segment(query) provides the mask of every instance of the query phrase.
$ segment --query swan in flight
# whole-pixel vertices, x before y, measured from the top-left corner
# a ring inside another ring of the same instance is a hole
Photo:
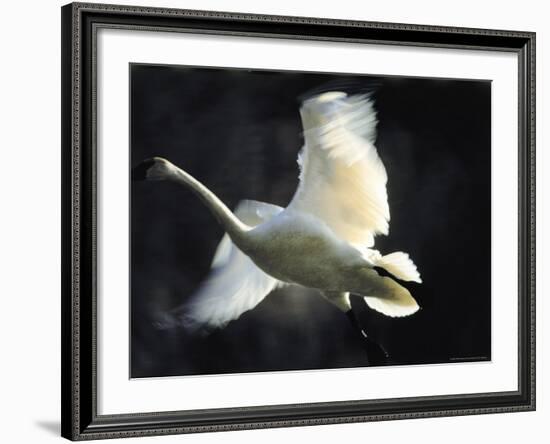
[[[375,147],[377,119],[373,101],[369,94],[348,95],[344,92],[332,91],[316,95],[301,102],[300,113],[305,143],[298,156],[300,170],[299,185],[292,199],[286,208],[267,203],[249,200],[242,201],[233,212],[215,195],[199,181],[167,160],[157,157],[142,162],[133,172],[135,179],[172,181],[191,189],[209,209],[225,231],[213,258],[210,274],[188,302],[166,314],[161,324],[168,326],[180,325],[191,330],[221,328],[245,312],[254,308],[271,292],[278,287],[291,284],[317,289],[329,301],[347,315],[366,343],[368,359],[374,361],[373,355],[378,354],[381,361],[387,356],[383,348],[369,338],[351,310],[350,295],[362,297],[369,307],[387,316],[400,317],[414,314],[420,307],[407,289],[396,280],[422,282],[415,265],[405,252],[396,252],[383,255],[373,248],[376,234],[388,235],[390,215],[386,189],[387,173]]]

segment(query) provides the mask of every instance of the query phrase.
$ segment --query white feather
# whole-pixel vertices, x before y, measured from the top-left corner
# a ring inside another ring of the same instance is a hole
[[[386,299],[378,297],[363,297],[369,307],[387,316],[394,317],[403,317],[411,315],[419,310],[419,306],[413,297],[408,293],[402,292],[399,296],[392,299]]]
[[[352,244],[364,246],[373,246],[375,234],[388,234],[390,216],[386,190],[387,176],[386,171],[374,145],[377,121],[373,103],[366,95],[346,97],[339,96],[329,101],[320,100],[321,95],[312,101],[305,101],[301,109],[302,120],[304,128],[305,144],[297,160],[301,169],[300,184],[288,208],[310,213],[322,220],[342,239]]]
[[[243,313],[254,308],[273,290],[281,283],[258,268],[248,256],[243,253],[231,240],[226,233],[218,246],[212,262],[212,269],[207,278],[191,297],[190,301],[175,309],[159,323],[159,327],[170,327],[176,325],[180,325],[191,331],[204,328],[210,329],[223,327],[229,322],[236,319]],[[247,200],[241,202],[235,210],[235,215],[244,223],[250,226],[256,226],[282,211],[282,207],[255,201]]]
[[[422,283],[421,278],[416,266],[407,253],[401,252],[395,252],[381,257],[375,261],[375,265],[382,267],[397,278],[406,281],[412,281]]]
[[[238,318],[243,313],[256,307],[277,285],[278,281],[259,269],[253,262],[236,247],[233,244],[227,263],[223,266],[213,269],[210,274],[193,296],[191,302],[187,304],[182,312],[181,322],[184,327],[193,330],[204,327],[213,328],[222,328],[229,322]]]

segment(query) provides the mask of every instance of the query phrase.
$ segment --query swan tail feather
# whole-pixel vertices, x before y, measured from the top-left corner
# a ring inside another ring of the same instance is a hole
[[[365,296],[364,299],[368,307],[388,317],[404,317],[409,316],[417,312],[420,308],[414,298],[409,293],[408,297],[403,297],[390,299],[371,296]]]
[[[420,307],[417,302],[412,296],[408,290],[389,277],[381,277],[382,282],[378,289],[374,292],[372,296],[364,296],[364,300],[370,308],[383,314],[390,317],[402,317],[409,316],[418,311]]]
[[[361,296],[370,308],[383,314],[390,317],[402,317],[412,315],[420,308],[417,302],[411,294],[409,290],[392,278],[385,276],[380,276],[373,268],[364,268],[362,271],[364,275],[362,284],[353,292]]]
[[[388,272],[397,278],[403,281],[410,281],[420,283],[422,283],[421,277],[416,266],[407,253],[399,252],[401,251],[382,256],[375,261],[375,265],[385,269]]]

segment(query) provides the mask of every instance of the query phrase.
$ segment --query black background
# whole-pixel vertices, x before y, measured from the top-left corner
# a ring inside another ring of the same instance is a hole
[[[131,167],[154,155],[166,157],[204,183],[232,209],[241,199],[255,199],[286,207],[298,183],[296,156],[303,142],[298,111],[300,96],[319,88],[352,91],[373,90],[379,117],[377,147],[389,175],[388,189],[391,217],[389,237],[377,237],[375,247],[383,253],[408,251],[421,272],[423,283],[407,285],[423,309],[408,318],[391,319],[369,309],[356,297],[352,303],[368,333],[387,348],[394,364],[439,363],[490,359],[490,118],[491,82],[476,81],[194,68],[150,65],[131,65]],[[362,343],[344,315],[312,290],[290,287],[275,291],[253,310],[208,337],[191,337],[182,330],[157,330],[152,323],[161,313],[182,303],[207,275],[215,248],[224,233],[210,213],[190,191],[169,182],[133,182],[131,189],[131,377],[350,367],[366,365]]]

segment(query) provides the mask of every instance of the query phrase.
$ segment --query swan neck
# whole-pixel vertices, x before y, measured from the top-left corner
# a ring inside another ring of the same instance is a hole
[[[179,168],[174,171],[172,176],[172,180],[186,186],[193,191],[211,212],[235,243],[240,243],[245,235],[251,228],[240,221],[233,213],[218,197],[199,181],[189,174]]]

